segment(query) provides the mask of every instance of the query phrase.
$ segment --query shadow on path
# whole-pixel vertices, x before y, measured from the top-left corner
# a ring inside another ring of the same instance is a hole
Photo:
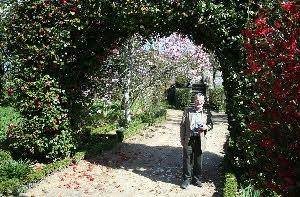
[[[90,196],[117,196],[121,197],[126,196],[139,196],[143,197],[154,196],[164,196],[175,197],[179,196],[192,197],[198,196],[217,197],[223,196],[224,180],[222,165],[224,150],[223,146],[226,142],[227,128],[227,115],[223,114],[212,112],[214,125],[214,129],[207,133],[207,150],[204,154],[203,169],[203,187],[199,188],[192,186],[184,190],[180,189],[182,173],[182,148],[180,144],[179,133],[179,125],[183,111],[175,110],[168,110],[167,120],[161,124],[150,127],[138,134],[126,139],[121,143],[109,150],[104,151],[95,153],[96,150],[90,150],[91,154],[85,159],[79,162],[77,166],[70,166],[64,171],[55,173],[36,187],[21,196],[43,196],[47,197],[60,196],[87,196],[87,190]],[[92,137],[93,141],[86,141],[86,143],[98,143],[101,148],[101,142],[110,136],[100,136],[97,138]],[[111,135],[110,137],[117,139],[116,136]]]
[[[182,148],[179,143],[179,125],[182,115],[181,111],[173,114],[173,116],[168,116],[166,122],[161,126],[155,126],[154,130],[151,130],[145,133],[146,141],[140,139],[133,143],[129,141],[121,143],[111,150],[105,151],[101,154],[91,156],[87,160],[90,162],[100,165],[109,166],[115,169],[122,169],[147,178],[155,183],[162,182],[180,186],[182,179]],[[223,196],[224,180],[224,176],[222,167],[223,157],[223,146],[226,140],[224,133],[224,129],[227,130],[227,114],[212,112],[212,119],[214,124],[214,128],[208,136],[208,142],[212,144],[207,145],[207,150],[204,154],[203,169],[203,188],[214,188],[210,190],[213,197],[219,197]],[[130,177],[128,181],[142,182],[138,178],[130,181]]]
[[[181,182],[182,170],[182,147],[160,146],[147,146],[143,144],[131,144],[123,143],[114,149],[115,150],[104,152],[102,155],[96,156],[88,161],[101,165],[109,166],[115,169],[123,169],[132,172],[150,179],[155,182],[165,182],[180,186]],[[213,184],[215,185],[216,189],[214,196],[222,196],[223,180],[223,176],[221,168],[223,157],[210,152],[204,152],[203,175],[203,182],[209,187]]]

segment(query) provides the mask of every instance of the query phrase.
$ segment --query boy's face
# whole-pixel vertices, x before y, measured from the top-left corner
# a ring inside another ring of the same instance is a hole
[[[198,108],[202,108],[202,107],[204,103],[204,96],[197,96],[194,101],[195,107]]]

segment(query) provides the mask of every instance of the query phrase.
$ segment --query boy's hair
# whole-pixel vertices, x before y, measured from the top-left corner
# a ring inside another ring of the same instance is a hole
[[[201,93],[198,93],[194,95],[194,100],[198,97],[203,97],[205,96]]]

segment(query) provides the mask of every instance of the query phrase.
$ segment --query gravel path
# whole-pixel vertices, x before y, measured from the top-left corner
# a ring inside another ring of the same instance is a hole
[[[119,144],[112,150],[101,153],[88,160],[81,160],[77,165],[73,165],[61,171],[54,173],[25,193],[20,195],[23,197],[84,197],[88,196],[115,197],[119,196],[126,197],[176,196],[193,197],[199,196],[216,197],[223,197],[224,177],[222,170],[222,164],[224,153],[224,146],[228,133],[227,126],[227,118],[225,114],[213,113],[214,129],[207,134],[207,148],[204,156],[203,169],[203,187],[199,188],[192,185],[184,190],[180,188],[182,168],[182,149],[179,138],[179,124],[181,119],[182,111],[169,109],[166,121],[156,126],[149,127],[139,134],[124,140],[124,142]]]

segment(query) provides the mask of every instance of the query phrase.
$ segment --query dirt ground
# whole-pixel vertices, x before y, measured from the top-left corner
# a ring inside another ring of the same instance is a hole
[[[179,124],[181,119],[182,111],[178,110],[168,110],[166,121],[155,126],[148,127],[142,133],[126,139],[112,150],[103,152],[88,160],[82,160],[76,165],[72,165],[65,169],[54,173],[36,185],[35,187],[20,195],[20,197],[93,197],[99,196],[104,197],[119,197],[117,196],[128,197],[174,196],[194,197],[198,196],[215,197],[223,197],[224,177],[222,169],[222,164],[224,153],[224,146],[228,133],[227,127],[228,127],[226,114],[218,113],[213,112],[214,129],[207,134],[207,146],[204,154],[203,171],[203,180],[204,184],[201,188],[191,185],[186,189],[180,189],[182,169],[182,148],[180,144],[179,131]]]

